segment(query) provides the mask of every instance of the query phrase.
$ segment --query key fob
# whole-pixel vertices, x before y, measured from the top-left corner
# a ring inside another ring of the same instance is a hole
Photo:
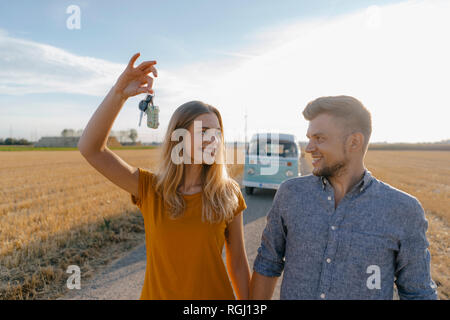
[[[150,105],[149,105],[146,111],[147,117],[147,126],[154,129],[158,128],[159,124],[159,107],[152,104]]]
[[[141,100],[143,101],[140,101],[139,105],[139,109],[143,112],[145,112],[148,107],[148,102],[145,100]]]

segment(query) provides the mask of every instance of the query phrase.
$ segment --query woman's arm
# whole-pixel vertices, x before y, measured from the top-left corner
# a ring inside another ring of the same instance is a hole
[[[138,169],[128,164],[106,146],[107,140],[114,121],[125,102],[130,97],[142,93],[152,93],[153,78],[147,75],[152,72],[156,78],[157,72],[154,66],[157,61],[145,61],[135,68],[134,64],[140,54],[136,53],[130,60],[125,70],[120,76],[115,84],[108,93],[89,121],[78,143],[78,148],[87,161],[99,172],[115,184],[133,195],[138,196]]]
[[[239,300],[245,300],[249,299],[250,271],[244,244],[243,221],[242,213],[237,214],[228,226],[228,240],[226,243],[226,258],[227,266],[234,289]]]

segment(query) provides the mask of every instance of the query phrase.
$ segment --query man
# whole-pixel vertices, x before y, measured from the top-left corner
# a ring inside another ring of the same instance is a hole
[[[278,278],[284,269],[283,281],[281,287],[281,299],[393,299],[393,285],[397,286],[400,299],[437,299],[436,286],[430,275],[430,256],[426,234],[428,224],[422,206],[416,198],[377,179],[365,168],[364,161],[371,132],[371,115],[361,102],[350,96],[320,97],[309,103],[303,111],[304,118],[309,121],[307,136],[310,140],[305,151],[312,155],[313,174],[288,180],[282,183],[276,194],[271,208],[267,216],[267,223],[254,265],[250,295],[251,299],[271,299]]]

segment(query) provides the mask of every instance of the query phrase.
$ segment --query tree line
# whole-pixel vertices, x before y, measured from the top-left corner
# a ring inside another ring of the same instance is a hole
[[[7,139],[0,138],[0,145],[31,145],[32,143],[25,139],[5,138]]]

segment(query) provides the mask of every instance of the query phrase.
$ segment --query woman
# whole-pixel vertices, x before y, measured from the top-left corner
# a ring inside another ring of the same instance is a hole
[[[106,147],[107,138],[116,117],[127,98],[142,93],[153,93],[153,79],[150,74],[157,78],[156,61],[145,61],[135,68],[134,64],[138,57],[138,52],[130,60],[128,65],[89,121],[78,144],[81,153],[93,167],[111,181],[131,194],[131,201],[140,208],[143,215],[146,235],[147,265],[141,299],[235,299],[222,257],[224,241],[226,245],[227,270],[238,299],[248,299],[250,272],[244,245],[242,212],[246,206],[238,184],[228,176],[226,167],[223,163],[224,151],[222,119],[216,108],[198,101],[188,102],[179,107],[171,118],[161,150],[161,159],[155,173],[131,166]],[[201,137],[212,130],[216,132],[210,140],[202,141],[198,148],[194,140],[197,135]],[[172,141],[173,133],[183,133],[183,147],[178,154],[179,141]],[[209,160],[196,161],[198,152],[210,156]]]

